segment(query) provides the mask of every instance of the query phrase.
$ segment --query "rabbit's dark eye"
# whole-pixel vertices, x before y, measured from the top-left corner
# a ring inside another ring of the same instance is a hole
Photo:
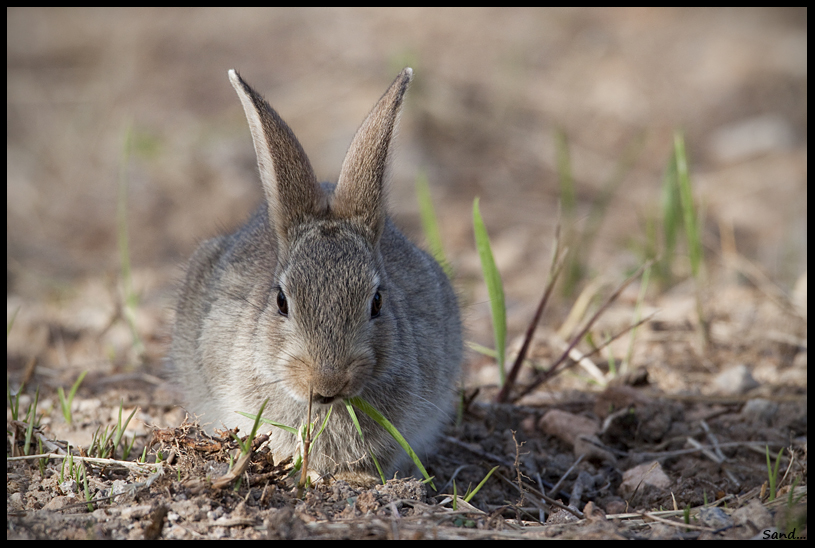
[[[379,316],[381,311],[382,303],[382,296],[378,290],[373,297],[371,303],[371,318],[375,318]]]
[[[286,297],[282,290],[279,290],[278,292],[276,301],[278,306],[279,313],[284,316],[288,316],[288,305]]]

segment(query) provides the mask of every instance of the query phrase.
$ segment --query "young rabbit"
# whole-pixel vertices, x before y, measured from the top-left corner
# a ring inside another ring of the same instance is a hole
[[[313,417],[322,421],[331,404],[335,404],[329,423],[310,453],[309,469],[320,476],[330,475],[365,483],[378,475],[370,454],[374,454],[388,478],[398,471],[407,476],[413,468],[409,458],[388,433],[361,411],[356,411],[365,437],[361,440],[342,400],[361,395],[395,425],[421,458],[428,454],[444,423],[449,420],[462,354],[461,324],[456,296],[445,274],[433,258],[409,242],[386,215],[385,174],[389,150],[412,69],[403,70],[364,121],[352,141],[336,184],[318,184],[310,162],[293,132],[265,100],[232,70],[228,74],[245,110],[254,143],[265,201],[239,231],[203,242],[192,257],[179,301],[170,357],[189,399],[189,410],[199,416],[208,429],[237,426],[248,434],[253,422],[235,412],[256,413],[268,398],[264,417],[296,428],[305,422],[310,397]],[[299,446],[295,435],[271,427],[270,446],[277,460],[294,454]]]

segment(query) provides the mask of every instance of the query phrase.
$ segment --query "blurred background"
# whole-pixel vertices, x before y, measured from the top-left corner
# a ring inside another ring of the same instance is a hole
[[[650,221],[659,210],[662,184],[676,129],[684,130],[695,198],[703,214],[705,251],[715,257],[722,229],[733,235],[736,249],[788,291],[807,269],[807,8],[457,9],[396,8],[136,9],[8,8],[7,13],[7,292],[9,308],[23,302],[60,301],[90,278],[112,285],[121,272],[121,220],[126,216],[133,283],[145,306],[167,310],[184,265],[200,240],[242,223],[261,200],[253,147],[241,106],[226,76],[233,67],[275,107],[301,140],[320,179],[335,180],[347,147],[358,125],[403,66],[415,68],[393,159],[390,203],[398,225],[422,241],[414,183],[421,172],[428,177],[447,253],[468,306],[471,324],[488,313],[472,231],[472,200],[478,196],[506,287],[510,327],[524,325],[542,289],[551,255],[561,189],[558,165],[567,149],[573,186],[575,223],[586,223],[602,196],[607,202],[584,262],[587,278],[602,272],[622,276],[643,261]]]

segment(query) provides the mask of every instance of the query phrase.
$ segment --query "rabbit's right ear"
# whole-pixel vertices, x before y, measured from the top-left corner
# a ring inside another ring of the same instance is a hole
[[[229,70],[229,78],[241,101],[249,124],[256,152],[260,176],[268,205],[270,222],[277,236],[279,253],[285,253],[290,239],[290,229],[327,210],[327,200],[319,188],[312,166],[301,145],[290,128],[259,94],[241,79],[236,70]]]
[[[353,139],[341,168],[340,174],[331,208],[338,217],[355,220],[370,231],[373,241],[378,241],[384,229],[385,221],[385,173],[392,139],[394,135],[404,96],[413,74],[412,68],[405,68],[397,77],[367,117]]]

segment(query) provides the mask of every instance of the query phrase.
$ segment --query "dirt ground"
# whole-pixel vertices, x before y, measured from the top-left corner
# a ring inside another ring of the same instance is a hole
[[[395,9],[143,10],[7,9],[7,385],[7,538],[114,538],[756,538],[807,535],[807,9]],[[472,199],[479,198],[505,288],[511,364],[544,289],[559,219],[558,134],[568,140],[576,208],[564,217],[566,238],[601,220],[579,251],[583,269],[573,293],[558,287],[537,330],[517,386],[529,386],[537,370],[549,368],[586,316],[649,256],[660,213],[661,188],[676,129],[684,130],[696,203],[703,218],[704,277],[695,284],[681,247],[670,278],[653,276],[639,308],[640,279],[625,289],[581,340],[567,369],[511,403],[496,403],[498,372],[493,359],[471,350],[465,357],[460,417],[448,426],[435,453],[422,456],[436,488],[404,477],[367,489],[336,481],[318,484],[299,495],[287,477],[291,463],[275,463],[260,444],[239,479],[217,486],[237,448],[230,438],[207,439],[184,418],[183,391],[171,384],[165,361],[175,296],[187,260],[202,239],[241,225],[260,199],[254,152],[239,102],[225,73],[235,67],[290,123],[322,179],[334,180],[353,132],[398,71],[407,64],[415,69],[393,158],[389,201],[397,223],[418,242],[422,239],[414,188],[417,173],[427,174],[448,259],[454,268],[468,341],[494,347],[488,300],[472,233]],[[124,463],[120,444],[113,461],[94,460],[93,433],[117,423],[120,411],[134,414],[123,439],[134,447]],[[26,409],[38,398],[31,454],[54,454],[46,459],[25,457]],[[57,396],[87,370],[66,423]],[[636,313],[649,321],[593,356],[590,347],[633,324]],[[86,469],[87,487],[62,469],[67,445]],[[766,465],[782,450],[774,492]],[[469,503],[461,497],[498,467]],[[597,294],[583,309],[580,295]],[[146,464],[135,463],[146,447]]]

